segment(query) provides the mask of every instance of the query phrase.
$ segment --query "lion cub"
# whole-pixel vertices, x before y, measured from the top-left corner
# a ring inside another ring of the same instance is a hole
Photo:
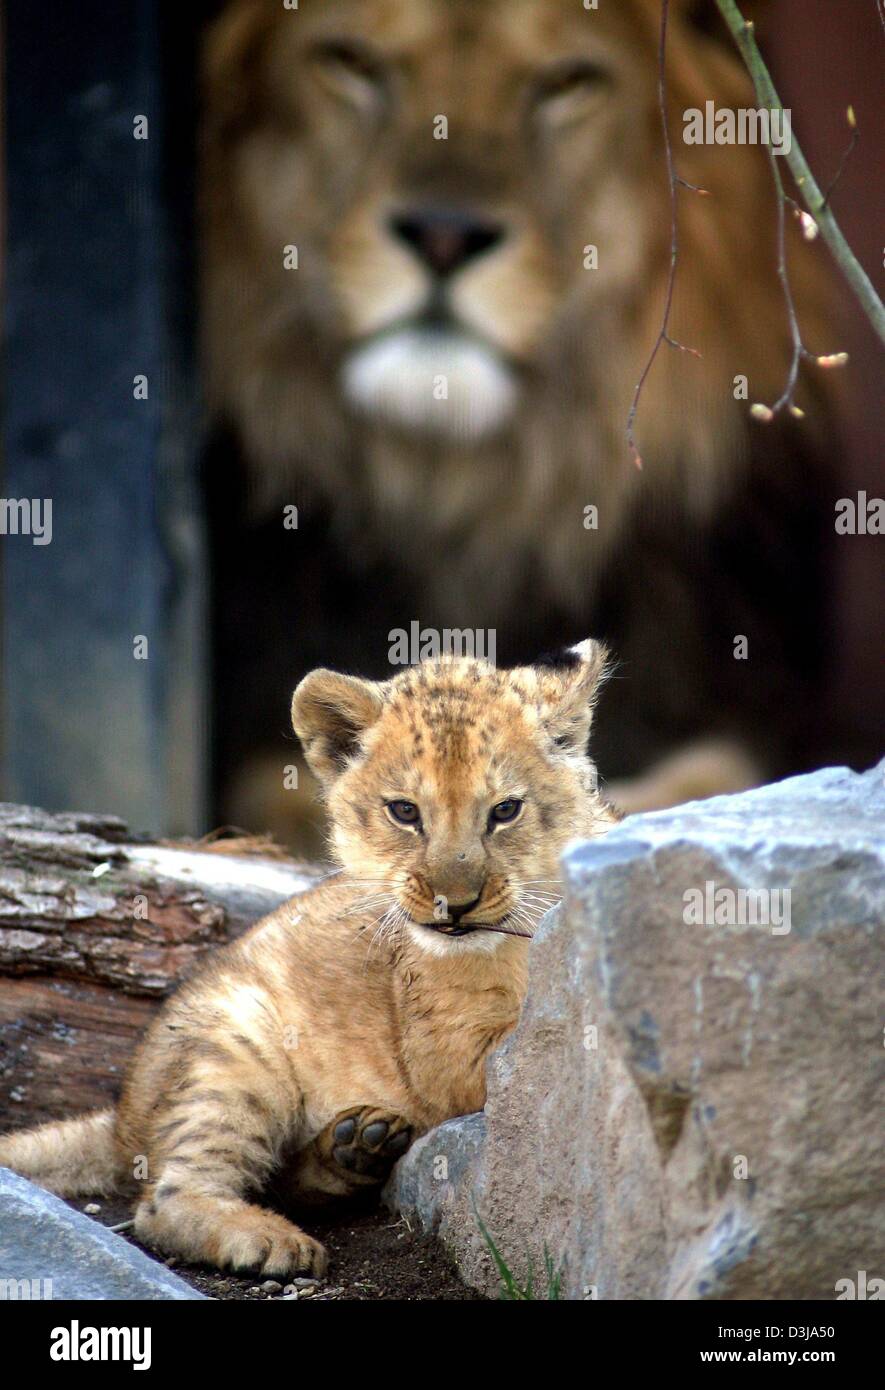
[[[118,1107],[0,1141],[0,1162],[66,1195],[139,1184],[134,1229],[141,1240],[183,1260],[279,1276],[326,1267],[323,1247],[280,1214],[254,1202],[262,1193],[303,1201],[380,1182],[414,1137],[450,1117],[480,1109],[485,1101],[485,1060],[516,1024],[526,986],[528,937],[558,893],[558,858],[569,839],[604,834],[617,816],[599,797],[585,747],[605,652],[589,640],[550,662],[504,672],[466,657],[427,662],[380,684],[318,669],[303,680],[293,696],[292,721],[329,800],[333,847],[342,870],[311,891],[292,899],[212,957],[169,999],[139,1046]]]

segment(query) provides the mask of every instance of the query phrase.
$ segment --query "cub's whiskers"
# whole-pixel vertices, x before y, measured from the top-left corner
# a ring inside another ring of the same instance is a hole
[[[369,944],[366,961],[367,966],[376,945],[379,949],[385,940],[393,939],[399,930],[409,919],[409,915],[399,903],[394,902],[390,904],[386,912],[371,925],[375,926],[375,930]]]

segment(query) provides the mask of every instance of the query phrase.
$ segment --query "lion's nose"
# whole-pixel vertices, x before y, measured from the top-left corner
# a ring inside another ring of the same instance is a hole
[[[468,902],[457,904],[453,904],[450,900],[447,905],[448,916],[456,923],[464,916],[470,913],[478,904],[480,900],[479,895]]]
[[[436,275],[443,277],[450,275],[470,260],[495,246],[502,239],[504,230],[501,225],[455,209],[437,208],[418,208],[402,212],[392,217],[391,224],[394,233],[415,252]]]

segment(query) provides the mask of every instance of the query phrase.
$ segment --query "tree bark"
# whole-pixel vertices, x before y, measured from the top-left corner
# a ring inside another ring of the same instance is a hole
[[[214,845],[168,844],[134,839],[118,818],[76,814],[52,815],[30,807],[0,804],[0,1126],[6,1129],[112,1103],[137,1038],[165,995],[213,947],[233,939],[265,913],[322,878],[324,870],[276,856],[261,841],[218,841]]]

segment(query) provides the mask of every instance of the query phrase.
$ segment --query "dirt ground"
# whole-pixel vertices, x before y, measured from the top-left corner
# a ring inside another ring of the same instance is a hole
[[[297,1292],[297,1301],[414,1301],[437,1300],[482,1301],[482,1297],[462,1283],[436,1237],[411,1231],[404,1221],[378,1205],[345,1207],[311,1215],[303,1222],[308,1231],[323,1242],[329,1253],[329,1274],[323,1281],[265,1280],[258,1276],[242,1277],[179,1264],[172,1259],[164,1262],[188,1283],[210,1298],[222,1300],[281,1301]],[[99,1205],[100,1211],[86,1213],[108,1227],[129,1220],[130,1207],[121,1201],[74,1199],[68,1204],[82,1213],[87,1206]],[[130,1240],[130,1233],[124,1229],[120,1234]]]

